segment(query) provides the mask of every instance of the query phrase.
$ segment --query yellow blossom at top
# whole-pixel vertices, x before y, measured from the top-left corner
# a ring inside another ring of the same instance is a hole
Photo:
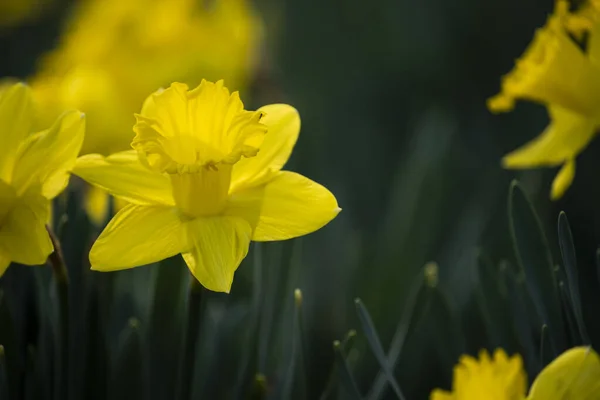
[[[324,187],[299,174],[281,170],[288,159],[299,134],[300,124],[299,115],[293,107],[283,104],[267,105],[256,111],[246,111],[237,91],[231,94],[221,81],[214,83],[204,81],[195,89],[189,90],[186,84],[174,83],[167,89],[157,91],[145,101],[134,128],[133,151],[121,152],[105,157],[95,153],[78,158],[74,173],[91,183],[130,203],[116,214],[92,247],[90,257],[92,270],[111,271],[145,265],[181,253],[190,270],[202,285],[213,291],[229,292],[235,271],[248,252],[250,241],[285,240],[313,232],[331,221],[340,211],[335,197]]]
[[[595,351],[588,347],[577,347],[566,351],[547,366],[538,376],[533,383],[528,395],[526,378],[520,355],[508,357],[504,351],[500,349],[496,350],[492,359],[485,350],[481,351],[478,359],[468,356],[463,356],[454,370],[453,387],[451,393],[437,388],[431,393],[430,400],[575,400],[600,400],[600,359]]]
[[[44,264],[47,258],[52,253],[53,247],[45,225],[49,217],[50,200],[59,194],[68,184],[70,170],[73,166],[82,144],[84,133],[84,117],[79,111],[65,112],[50,128],[34,133],[32,129],[34,114],[33,103],[30,89],[23,84],[19,83],[0,88],[0,276],[4,273],[11,261],[28,265]]]
[[[571,184],[575,174],[575,158],[591,141],[600,125],[600,25],[599,2],[591,1],[575,12],[570,12],[568,1],[558,0],[554,12],[548,19],[544,27],[538,29],[532,42],[521,58],[516,61],[514,69],[502,79],[502,91],[488,101],[488,108],[494,112],[504,112],[512,110],[516,100],[521,99],[541,103],[547,107],[551,123],[537,138],[505,156],[502,161],[505,168],[529,168],[562,166],[553,183],[551,193],[553,200],[561,197]],[[583,32],[588,34],[587,44],[583,46],[576,41],[584,37]]]
[[[76,6],[61,37],[58,47],[43,58],[35,75],[31,77],[30,82],[39,110],[38,119],[42,125],[53,119],[64,109],[77,108],[86,113],[88,125],[82,153],[100,153],[106,155],[129,148],[131,127],[134,121],[133,116],[148,94],[175,81],[197,85],[203,77],[225,78],[236,88],[245,85],[253,69],[260,42],[262,26],[252,9],[248,0],[218,0],[207,2],[199,0],[82,0]]]

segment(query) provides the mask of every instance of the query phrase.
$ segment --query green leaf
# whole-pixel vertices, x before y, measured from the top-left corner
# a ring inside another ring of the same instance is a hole
[[[405,400],[399,385],[394,376],[393,371],[389,364],[380,341],[379,337],[370,315],[367,309],[358,297],[355,301],[356,307],[360,322],[369,344],[372,350],[395,394],[398,399]]]
[[[568,286],[570,302],[575,319],[577,323],[579,333],[584,344],[590,345],[590,339],[585,326],[581,305],[581,297],[579,287],[579,277],[577,267],[576,254],[572,234],[566,214],[561,211],[558,220],[558,236],[560,248],[566,274],[566,279]]]
[[[550,334],[550,345],[555,356],[561,353],[567,346],[566,339],[563,329],[560,300],[554,266],[546,237],[543,232],[539,219],[532,205],[517,182],[513,181],[509,190],[508,203],[510,228],[517,260],[520,268],[525,277],[526,283],[534,305],[543,323],[547,324]]]
[[[534,340],[534,329],[538,324],[538,318],[537,314],[531,316],[527,297],[529,294],[525,287],[524,277],[515,275],[504,263],[501,269],[500,268],[502,281],[506,286],[509,303],[513,317],[512,326],[522,349],[521,353],[523,356],[528,371],[532,371],[539,372],[539,355]],[[539,327],[543,326],[540,322]]]
[[[335,359],[337,364],[339,376],[348,397],[343,397],[349,399],[362,400],[362,395],[361,395],[357,384],[353,376],[348,363],[344,349],[343,349],[340,341],[337,340],[333,342],[333,347],[335,355]]]
[[[107,398],[113,400],[141,400],[146,399],[144,393],[143,368],[144,364],[142,361],[140,336],[139,327],[139,322],[136,318],[131,318],[127,326],[121,334],[119,348],[110,379]]]
[[[334,363],[326,385],[324,390],[320,397],[320,400],[336,399],[337,380],[338,374],[338,364]],[[352,347],[354,343],[356,336],[356,330],[351,330],[347,332],[347,333],[342,341],[341,340],[340,347],[344,354],[348,353],[348,352]]]
[[[424,271],[420,271],[412,284],[400,319],[393,337],[391,343],[387,357],[388,365],[394,371],[402,353],[409,331],[423,315],[424,308],[428,302],[429,288],[425,287],[425,276]],[[386,388],[388,379],[384,371],[380,371],[378,374],[367,398],[375,400],[381,398]]]
[[[149,319],[146,335],[146,342],[150,350],[147,355],[149,362],[150,385],[152,395],[159,399],[172,397],[177,389],[178,371],[175,367],[179,363],[181,346],[180,345],[183,333],[183,321],[185,306],[186,289],[189,281],[189,273],[181,256],[177,255],[161,262],[156,267],[154,293],[150,310]]]
[[[7,382],[9,397],[15,399],[20,397],[20,370],[23,369],[19,359],[18,350],[18,344],[15,331],[13,319],[5,297],[4,291],[0,290],[0,343],[3,347],[3,358],[5,361],[5,371]]]
[[[297,288],[294,292],[294,314],[292,336],[292,350],[288,369],[282,387],[282,398],[286,399],[291,398],[293,392],[295,398],[305,399],[306,395],[306,370],[304,364],[304,354],[305,348],[302,315],[302,305],[303,299],[301,290]]]
[[[0,344],[0,399],[9,399],[9,387],[7,365],[6,356],[4,346]]]
[[[25,398],[31,400],[38,400],[46,398],[43,387],[39,359],[35,348],[31,344],[27,349],[26,369],[25,370],[26,375],[25,386]]]
[[[494,267],[493,263],[480,253],[473,268],[474,292],[490,343],[490,347],[494,348],[501,347],[515,347],[514,336],[510,328],[512,321],[512,316],[508,312],[506,293],[501,286],[501,281],[498,269]]]

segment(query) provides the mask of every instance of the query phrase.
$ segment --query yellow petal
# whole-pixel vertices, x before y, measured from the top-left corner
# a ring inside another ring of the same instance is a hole
[[[102,271],[113,271],[131,268],[157,262],[182,252],[187,248],[184,227],[175,209],[171,207],[155,206],[141,206],[132,204],[125,207],[115,215],[93,245],[90,254],[91,269]]]
[[[32,135],[20,146],[15,165],[13,183],[19,192],[24,192],[30,185],[40,185],[44,196],[51,199],[58,195],[68,184],[69,174],[75,163],[83,142],[85,126],[85,119],[83,114],[77,111],[71,111],[63,114],[50,129]]]
[[[432,400],[453,400],[454,396],[449,392],[444,391],[439,389],[436,389],[432,391],[429,399]]]
[[[557,1],[554,14],[550,16],[545,26],[537,31],[533,40],[521,58],[516,62],[513,70],[502,79],[502,86],[501,93],[488,100],[488,106],[492,112],[502,112],[511,110],[516,100],[521,99],[539,102],[545,104],[555,104],[591,118],[595,117],[600,104],[600,68],[591,62],[589,57],[569,35],[564,25],[564,19],[569,17],[568,5],[567,1]]]
[[[568,399],[579,400],[597,400],[600,392],[600,359],[595,351],[589,347],[576,347],[565,352],[546,367],[539,375],[534,382],[527,398],[529,400]]]
[[[142,205],[164,205],[171,206],[175,204],[172,194],[170,180],[166,175],[150,170],[141,164],[135,151],[127,151],[114,154],[108,157],[104,157],[98,154],[87,155],[79,158],[73,170],[74,174],[117,197],[131,203]]]
[[[563,196],[563,195],[570,186],[571,185],[575,175],[575,161],[572,159],[566,162],[559,171],[552,183],[551,196],[551,200],[556,200]]]
[[[233,280],[234,273],[247,254],[249,246],[251,233],[251,227],[245,220],[233,217],[213,217],[209,218],[198,218],[186,224],[186,229],[188,236],[188,240],[192,247],[191,251],[183,254],[184,259],[193,275],[203,286],[212,291],[229,293]]]
[[[541,166],[557,166],[576,156],[588,145],[595,135],[595,124],[590,119],[557,106],[549,107],[551,123],[538,137],[516,150],[505,156],[502,161],[504,168],[529,168]]]
[[[257,241],[264,241],[283,240],[305,235],[319,229],[328,223],[341,211],[333,194],[323,186],[297,173],[285,171],[280,171],[274,178],[265,185],[249,189],[232,195],[226,213],[242,217],[248,221],[254,229],[252,240]]]
[[[46,198],[38,194],[26,194],[18,199],[15,203],[13,208],[8,212],[0,226],[0,253],[4,253],[8,255],[12,261],[28,265],[36,265],[45,264],[47,257],[53,252],[53,247],[46,228],[46,222],[48,218],[49,210],[49,204]]]
[[[0,179],[10,182],[18,147],[30,132],[33,121],[33,104],[30,89],[22,83],[18,83],[4,88],[0,94],[0,143],[2,143],[0,147]]]
[[[269,128],[258,153],[255,157],[241,159],[233,168],[230,192],[236,192],[265,182],[265,178],[270,177],[272,173],[281,170],[289,158],[299,135],[300,127],[300,118],[296,109],[286,104],[271,104],[257,110],[266,113],[261,122]]]

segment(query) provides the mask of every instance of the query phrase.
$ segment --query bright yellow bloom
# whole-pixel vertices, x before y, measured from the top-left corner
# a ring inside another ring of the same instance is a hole
[[[505,352],[501,349],[497,349],[492,360],[486,351],[481,351],[479,360],[464,355],[454,370],[453,391],[449,392],[437,389],[431,393],[430,400],[588,400],[600,400],[600,359],[595,351],[588,347],[576,347],[565,352],[552,362],[538,375],[531,388],[528,396],[526,396],[526,377],[523,367],[521,357],[517,355],[508,358]]]
[[[432,392],[430,400],[522,400],[526,391],[527,380],[521,357],[517,355],[510,357],[501,349],[496,349],[492,359],[487,351],[482,350],[479,355],[479,360],[467,355],[461,357],[458,365],[454,368],[453,385],[453,392],[448,392],[437,389]]]
[[[88,127],[82,153],[100,153],[106,155],[129,148],[131,127],[134,121],[133,116],[148,94],[175,81],[197,85],[203,77],[227,79],[236,89],[246,83],[252,71],[260,42],[262,27],[260,20],[255,16],[247,0],[218,0],[207,2],[196,0],[82,0],[76,7],[57,48],[42,60],[39,70],[30,82],[39,108],[41,124],[54,119],[63,109],[76,108],[86,112]]]
[[[558,0],[554,12],[548,19],[546,25],[537,31],[533,40],[524,54],[516,63],[514,69],[502,79],[502,92],[488,101],[488,108],[494,112],[511,111],[516,100],[521,99],[537,102],[546,106],[550,117],[550,124],[537,138],[505,156],[502,161],[504,167],[513,169],[563,166],[552,184],[551,199],[560,198],[571,184],[575,174],[575,158],[591,141],[600,125],[600,20],[598,11],[600,3],[593,1],[575,13],[569,12],[569,3],[565,0]],[[579,37],[585,32],[589,32],[589,40],[585,51],[572,37]]]
[[[250,241],[284,240],[313,232],[331,221],[340,211],[335,197],[324,187],[296,173],[281,170],[289,157],[299,134],[300,120],[297,111],[289,105],[279,104],[265,106],[257,111],[245,111],[237,91],[231,94],[221,81],[214,83],[203,81],[195,90],[189,90],[186,84],[176,83],[147,97],[134,128],[133,151],[120,152],[107,157],[96,154],[80,157],[74,170],[75,174],[131,204],[119,211],[99,237],[89,254],[92,270],[111,271],[145,265],[181,253],[191,272],[207,289],[229,293],[235,271],[247,253]]]
[[[44,263],[54,249],[45,226],[49,216],[50,200],[59,194],[68,184],[70,170],[74,165],[83,141],[85,121],[83,115],[77,111],[66,112],[48,129],[32,134],[32,127],[34,115],[32,96],[29,88],[21,83],[0,88],[0,276],[4,273],[11,261],[28,265],[38,265]]]

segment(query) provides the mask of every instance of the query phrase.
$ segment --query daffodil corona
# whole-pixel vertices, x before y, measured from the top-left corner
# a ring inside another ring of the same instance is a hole
[[[548,19],[546,25],[537,31],[533,41],[510,73],[503,78],[501,93],[488,100],[488,108],[494,112],[504,112],[512,110],[516,100],[521,99],[538,102],[546,106],[550,117],[550,123],[540,136],[504,157],[502,161],[505,168],[529,168],[562,166],[552,184],[551,197],[555,199],[561,197],[571,184],[575,174],[575,160],[594,137],[600,125],[600,1],[590,0],[576,12],[569,11],[569,3],[565,0],[557,0],[554,12]],[[585,46],[577,41],[587,33],[587,42]]]
[[[0,276],[4,273],[11,261],[28,265],[44,264],[47,258],[54,250],[45,225],[49,218],[50,200],[59,194],[68,184],[70,170],[73,166],[82,145],[84,134],[84,115],[77,111],[66,112],[48,129],[36,133],[32,132],[34,113],[32,96],[29,88],[22,83],[2,87],[0,91],[0,169]]]
[[[190,90],[184,84],[174,83],[167,89],[152,94],[145,102],[134,127],[133,151],[120,152],[107,157],[96,154],[80,157],[73,172],[91,183],[130,203],[113,218],[93,246],[90,255],[92,269],[110,271],[145,265],[181,253],[191,272],[207,289],[229,293],[235,271],[247,253],[250,241],[284,240],[313,232],[331,221],[340,211],[335,197],[324,187],[296,173],[281,170],[290,155],[299,133],[300,121],[297,111],[292,106],[281,104],[268,105],[256,111],[246,111],[237,91],[231,94],[221,81],[214,83],[203,81],[196,89]]]
[[[509,356],[501,349],[496,350],[492,358],[485,350],[480,352],[479,359],[468,356],[461,357],[459,364],[455,367],[452,392],[436,389],[430,395],[431,400],[540,400],[600,400],[600,359],[593,349],[586,347],[577,347],[563,353],[543,370],[534,381],[527,396],[527,382],[520,355]]]

